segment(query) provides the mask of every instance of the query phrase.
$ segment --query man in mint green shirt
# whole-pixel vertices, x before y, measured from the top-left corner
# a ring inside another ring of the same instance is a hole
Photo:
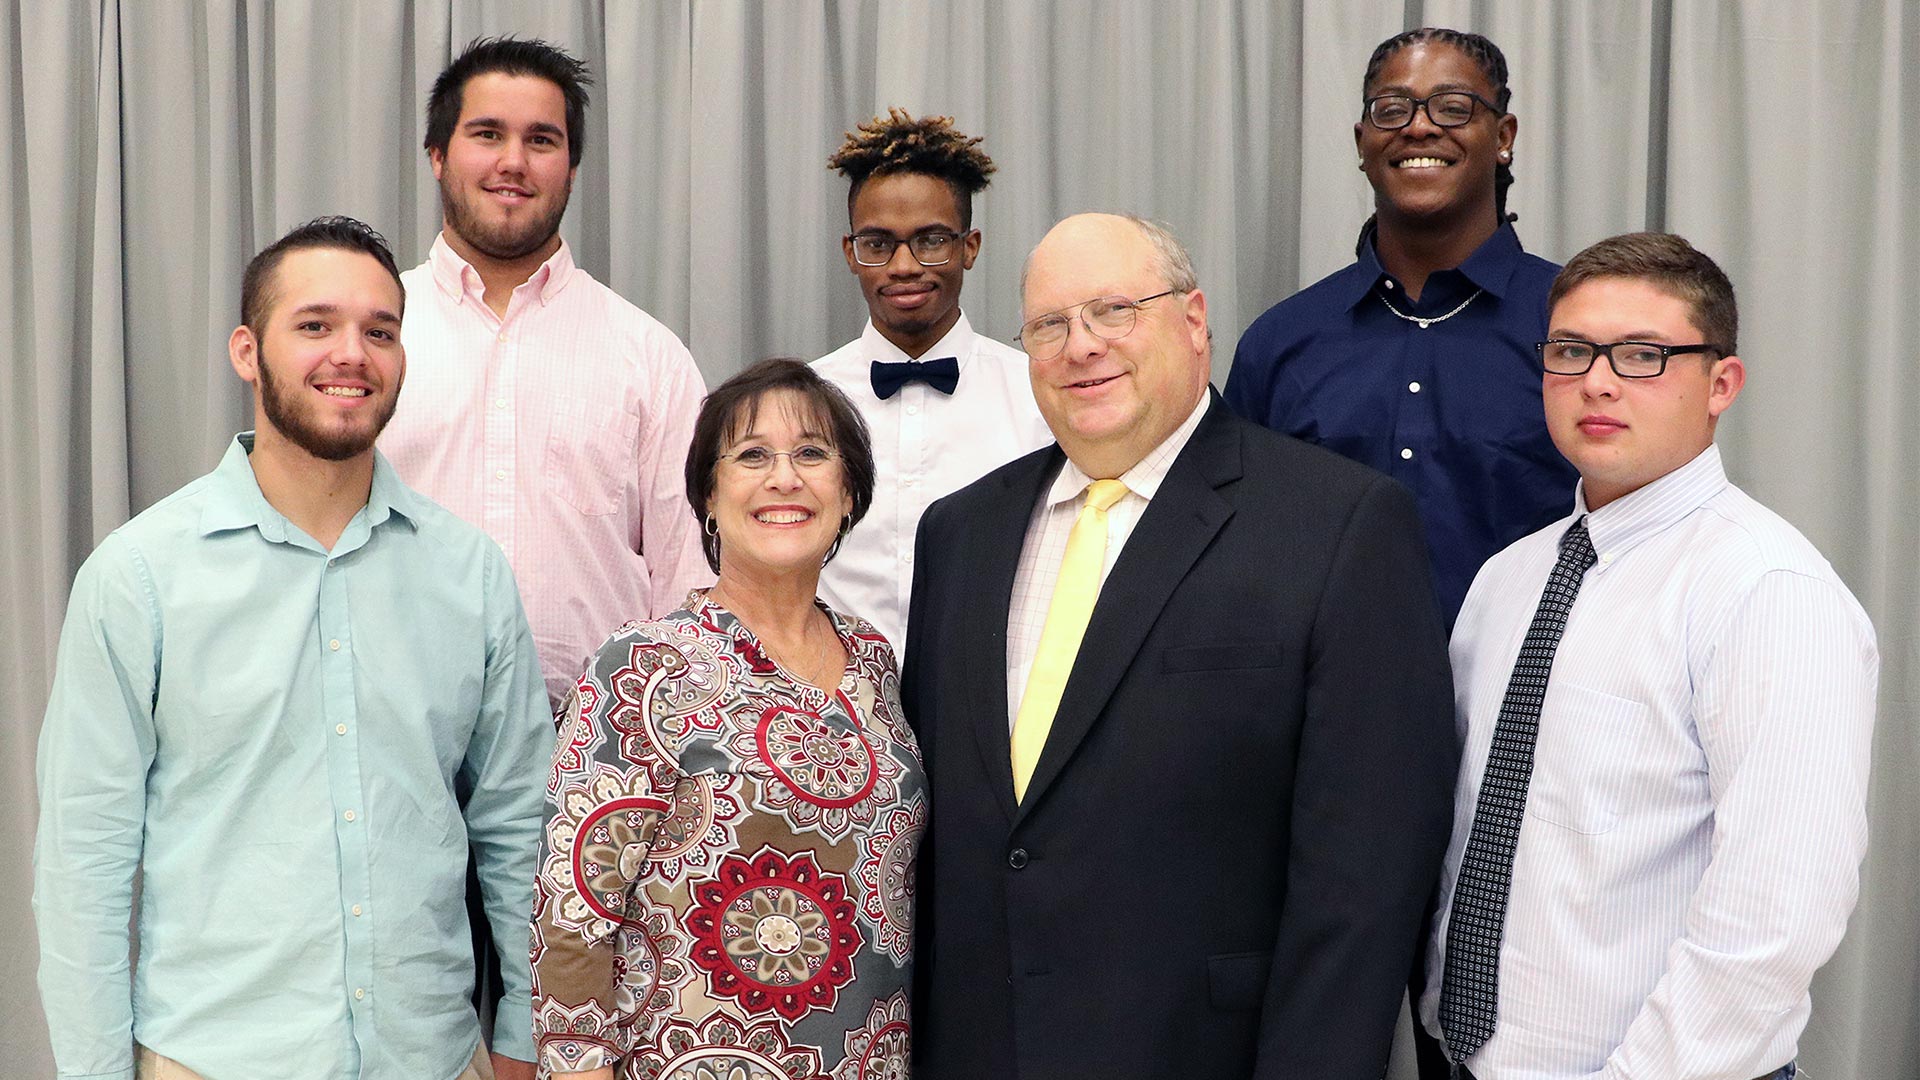
[[[256,431],[239,435],[216,468],[114,531],[82,566],[73,587],[38,757],[40,817],[33,873],[41,990],[61,1078],[203,1075],[209,1080],[426,1079],[532,1077],[527,948],[533,873],[552,736],[536,654],[505,557],[483,534],[404,486],[373,447],[405,377],[399,334],[404,297],[391,255],[377,233],[348,218],[304,224],[252,260],[243,285],[243,322],[228,341],[232,366],[253,388]],[[464,898],[469,844],[477,860],[487,918],[500,949],[506,988],[489,1056],[470,1001],[474,970]],[[130,965],[129,921],[139,932],[138,967]]]

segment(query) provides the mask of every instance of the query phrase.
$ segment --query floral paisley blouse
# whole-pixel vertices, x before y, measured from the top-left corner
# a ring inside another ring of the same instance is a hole
[[[928,809],[916,740],[901,714],[897,668],[889,645],[869,624],[828,612],[849,658],[839,685],[829,691],[800,682],[783,670],[733,615],[696,590],[685,608],[655,622],[622,626],[599,650],[569,696],[550,776],[532,935],[534,1033],[543,1069],[576,1072],[614,1064],[620,1080],[898,1080],[908,1073],[913,864]]]

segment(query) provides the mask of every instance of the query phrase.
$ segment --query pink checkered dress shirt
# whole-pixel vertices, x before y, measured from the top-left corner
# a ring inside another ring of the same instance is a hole
[[[680,607],[690,589],[713,582],[699,545],[699,525],[684,497],[683,464],[705,385],[688,351],[671,331],[576,266],[566,243],[514,292],[503,320],[486,307],[480,275],[437,236],[427,261],[401,275],[408,297],[402,333],[407,356],[406,381],[396,413],[379,445],[405,482],[483,530],[503,548],[516,575],[552,702],[558,703],[604,638],[627,621],[652,619]]]

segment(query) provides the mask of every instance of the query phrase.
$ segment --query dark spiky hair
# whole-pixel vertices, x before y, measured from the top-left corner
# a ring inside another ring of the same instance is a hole
[[[369,226],[352,217],[336,215],[317,218],[298,226],[257,254],[249,262],[243,274],[241,307],[242,322],[258,336],[263,336],[269,311],[278,300],[277,269],[286,256],[294,252],[313,249],[334,249],[365,254],[375,259],[399,289],[404,310],[405,292],[395,260],[384,237]]]
[[[885,117],[877,116],[858,125],[855,131],[846,133],[846,141],[828,161],[829,168],[838,171],[850,181],[848,208],[851,219],[854,201],[866,181],[875,176],[901,173],[922,174],[944,181],[952,191],[960,212],[962,229],[971,229],[971,196],[987,187],[996,165],[977,145],[983,140],[955,130],[952,116],[912,117],[905,109],[893,106]]]

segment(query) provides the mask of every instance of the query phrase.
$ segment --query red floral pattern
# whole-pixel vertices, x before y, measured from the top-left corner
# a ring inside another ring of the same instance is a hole
[[[837,686],[820,688],[793,680],[737,619],[696,592],[686,612],[621,631],[603,646],[576,687],[550,779],[532,939],[534,1030],[543,1068],[564,1073],[612,1066],[619,1080],[900,1080],[907,1063],[913,863],[925,820],[925,782],[912,732],[899,712],[897,670],[887,644],[867,626],[833,618],[850,660]]]
[[[750,862],[736,856],[725,859],[715,880],[698,884],[684,925],[693,936],[692,961],[708,975],[708,991],[714,996],[735,999],[750,1017],[771,1011],[790,1021],[834,1005],[840,988],[853,979],[852,954],[864,945],[843,878],[822,872],[808,853],[798,853],[790,859],[770,847],[761,849]]]

